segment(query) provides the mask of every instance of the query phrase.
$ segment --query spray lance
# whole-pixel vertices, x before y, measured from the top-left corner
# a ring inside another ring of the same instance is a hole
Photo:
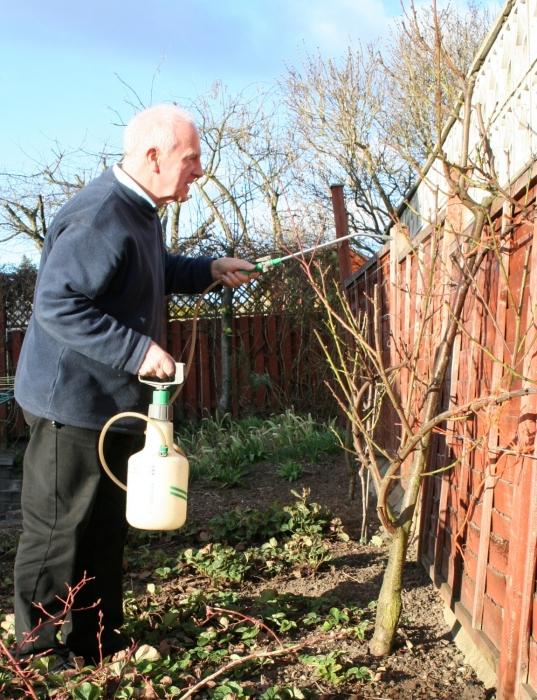
[[[311,252],[314,252],[325,247],[336,245],[345,240],[356,237],[361,234],[354,233],[345,236],[339,237],[337,239],[319,244],[311,247],[282,257],[268,258],[261,258],[256,261],[254,270],[248,272],[251,273],[255,272],[267,272],[271,267],[275,267],[288,260],[301,257]]]
[[[130,525],[136,528],[148,530],[174,530],[180,528],[186,521],[187,507],[189,466],[185,453],[173,440],[173,410],[172,405],[183,385],[185,376],[188,376],[194,355],[199,306],[205,295],[220,283],[215,281],[204,291],[196,305],[193,317],[192,337],[187,364],[177,363],[174,378],[162,380],[138,376],[139,381],[154,388],[152,402],[149,407],[147,416],[136,412],[122,412],[109,419],[100,433],[98,445],[99,457],[104,470],[113,482],[127,492],[126,517]],[[120,481],[109,468],[104,455],[104,442],[108,429],[121,418],[137,418],[147,423],[145,444],[143,448],[128,459],[127,485]],[[264,272],[286,261],[357,236],[353,233],[282,257],[256,260],[254,271],[244,271],[244,274]],[[174,394],[170,396],[171,387],[176,387]]]

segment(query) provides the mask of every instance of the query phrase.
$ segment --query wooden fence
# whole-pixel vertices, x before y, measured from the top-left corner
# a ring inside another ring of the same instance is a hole
[[[418,555],[445,600],[497,676],[498,698],[537,698],[537,604],[536,595],[537,503],[536,396],[530,394],[484,410],[466,420],[452,420],[433,436],[428,472],[438,472],[424,480]],[[537,374],[537,264],[536,179],[521,192],[525,211],[506,206],[495,212],[494,227],[510,231],[500,251],[488,254],[467,300],[443,391],[443,407],[463,405],[475,398],[502,390],[522,388],[520,375],[508,372],[509,365],[530,379]],[[375,284],[381,285],[382,343],[385,363],[394,366],[413,349],[418,329],[424,327],[422,302],[423,280],[418,266],[431,259],[434,232],[430,229],[413,241],[414,247],[399,254],[394,244],[345,282],[356,307],[366,309]],[[425,376],[431,365],[435,346],[453,290],[449,278],[444,288],[439,287],[428,311],[428,331],[415,369]],[[395,414],[385,406],[377,431],[378,442],[388,450],[397,451],[400,429]],[[436,243],[446,266],[456,249],[446,227]],[[404,400],[408,393],[409,369],[400,370],[395,388]]]
[[[264,414],[284,411],[289,408],[321,414],[334,409],[323,381],[328,378],[328,371],[313,333],[313,325],[303,323],[300,317],[283,314],[274,314],[234,317],[228,335],[231,340],[231,414],[237,416],[259,413]],[[222,323],[220,319],[201,319],[198,323],[196,352],[190,373],[176,403],[176,414],[188,418],[214,413],[217,407],[221,389],[221,331]],[[176,321],[168,323],[168,351],[176,358],[185,359],[190,344],[192,320]]]

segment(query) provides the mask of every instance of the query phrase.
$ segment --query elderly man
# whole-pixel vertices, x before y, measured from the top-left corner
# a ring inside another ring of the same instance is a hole
[[[15,564],[15,618],[19,654],[51,651],[62,661],[74,653],[92,662],[128,645],[118,630],[122,623],[122,559],[126,530],[124,494],[102,472],[97,453],[99,431],[108,418],[121,411],[146,411],[148,400],[146,391],[137,379],[137,373],[165,378],[174,373],[174,360],[161,346],[165,294],[202,292],[214,279],[231,288],[247,281],[252,264],[236,258],[190,258],[166,252],[157,208],[169,202],[187,200],[190,185],[203,174],[198,133],[188,114],[173,105],[161,105],[139,112],[127,126],[124,135],[124,160],[81,189],[57,214],[46,237],[37,282],[33,311],[16,374],[16,396],[30,427],[30,441],[25,454],[22,498],[23,528]],[[124,480],[127,458],[142,446],[139,426],[124,426],[107,437],[107,461]],[[68,621],[58,626],[68,591],[86,576],[87,581],[77,594]]]

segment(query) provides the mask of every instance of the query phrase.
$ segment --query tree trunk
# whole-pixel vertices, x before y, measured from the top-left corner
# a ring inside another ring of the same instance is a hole
[[[391,542],[388,561],[384,575],[381,589],[378,600],[374,634],[369,646],[370,653],[375,656],[385,656],[390,655],[398,626],[402,605],[401,596],[403,572],[407,553],[409,536],[419,495],[423,471],[427,462],[430,441],[428,434],[424,439],[424,444],[415,457],[411,476],[408,483],[396,529]]]
[[[401,594],[403,570],[407,551],[409,534],[413,519],[423,477],[428,461],[431,438],[430,429],[421,437],[420,442],[416,445],[412,468],[403,500],[401,514],[394,524],[396,529],[392,540],[387,568],[384,576],[378,603],[375,630],[370,646],[371,653],[376,656],[382,656],[390,653],[393,644],[401,610]],[[436,350],[432,375],[423,412],[422,424],[425,425],[438,414],[446,372],[451,359],[453,346],[470,285],[481,265],[485,250],[478,251],[478,242],[481,237],[485,221],[485,207],[476,212],[472,237],[468,240],[466,248],[466,274],[460,278],[456,297],[451,308],[451,316],[443,336]]]
[[[407,550],[409,528],[400,527],[396,530],[391,543],[388,563],[384,573],[382,585],[378,600],[374,634],[369,646],[370,653],[374,656],[387,656],[391,651],[400,616],[402,604],[401,599],[402,576]]]
[[[221,392],[218,401],[218,412],[221,414],[231,412],[231,394],[232,372],[232,330],[233,308],[233,288],[224,287],[222,297],[223,308],[221,318]]]

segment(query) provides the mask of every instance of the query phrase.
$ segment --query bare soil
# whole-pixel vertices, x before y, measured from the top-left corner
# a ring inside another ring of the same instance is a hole
[[[339,517],[351,538],[349,542],[338,542],[333,545],[331,563],[311,577],[270,580],[270,586],[279,592],[313,596],[331,595],[342,603],[365,607],[378,596],[388,552],[387,539],[381,545],[359,544],[360,512],[361,508],[359,495],[352,501],[348,496],[348,477],[344,460],[341,456],[322,456],[316,463],[307,465],[299,481],[289,484],[276,474],[272,464],[262,463],[253,467],[242,488],[216,489],[211,485],[195,481],[191,488],[189,518],[201,527],[214,515],[235,507],[264,509],[274,503],[292,503],[295,499],[291,491],[310,490],[310,499],[327,507],[333,515]],[[368,654],[366,643],[337,641],[337,645],[356,666],[365,665],[374,672],[374,681],[342,694],[324,694],[320,689],[318,697],[325,698],[444,700],[492,700],[495,696],[494,690],[485,688],[452,640],[443,613],[444,605],[424,569],[416,560],[415,542],[411,549],[404,576],[403,610],[395,647],[391,656],[379,660]],[[300,667],[287,666],[279,671],[279,676],[272,682],[300,684]],[[369,540],[373,534],[381,535],[373,512],[370,517]]]

